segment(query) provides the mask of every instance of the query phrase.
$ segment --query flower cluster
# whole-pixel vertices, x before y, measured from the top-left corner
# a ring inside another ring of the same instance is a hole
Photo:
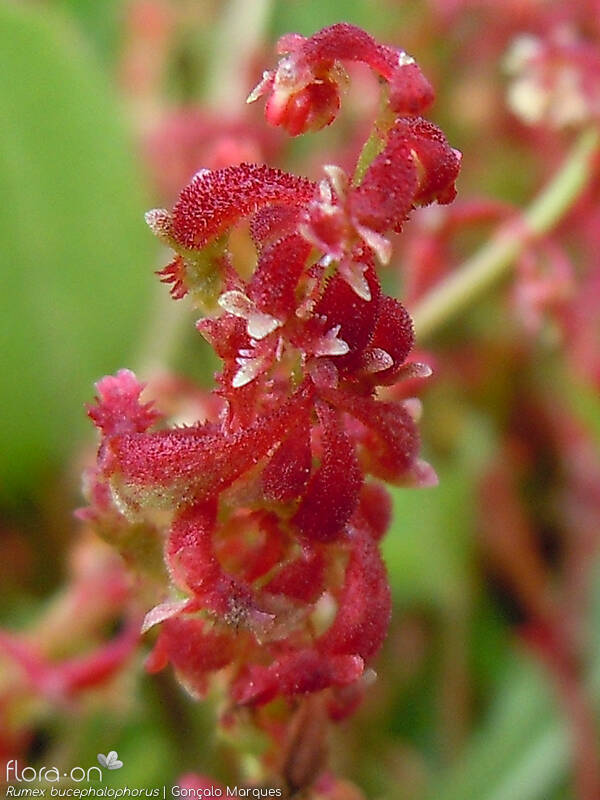
[[[308,38],[295,34],[284,35],[278,42],[277,52],[284,55],[275,70],[264,72],[262,80],[247,99],[250,103],[267,94],[265,117],[273,125],[284,127],[290,135],[296,135],[312,130],[317,130],[333,122],[340,108],[340,95],[347,80],[342,61],[363,62],[388,83],[390,110],[396,114],[419,115],[433,102],[433,90],[412,57],[402,50],[378,43],[365,32],[349,24],[340,23],[327,28]]]
[[[90,520],[117,528],[128,525],[164,535],[164,554],[171,587],[146,617],[145,629],[160,624],[160,632],[147,666],[154,671],[170,662],[181,680],[196,696],[205,694],[211,674],[223,669],[232,706],[260,707],[277,697],[292,699],[321,692],[331,719],[340,719],[355,707],[369,665],[384,640],[390,613],[390,592],[378,545],[390,519],[390,499],[380,481],[403,485],[431,485],[436,474],[419,456],[419,439],[411,403],[378,398],[379,389],[428,374],[427,366],[407,360],[414,342],[411,318],[400,302],[384,294],[375,264],[389,261],[392,232],[399,232],[414,206],[451,202],[461,159],[437,127],[416,115],[432,100],[430,88],[411,58],[348,25],[336,25],[309,38],[288,35],[279,45],[289,55],[263,81],[259,93],[271,92],[266,117],[295,133],[329,123],[337,109],[340,59],[363,60],[389,82],[389,101],[394,120],[377,154],[357,184],[338,166],[326,166],[319,184],[268,166],[247,163],[198,172],[180,194],[172,210],[153,210],[146,217],[151,228],[176,254],[160,275],[176,300],[189,294],[206,315],[196,325],[224,364],[204,419],[188,426],[169,427],[150,403],[139,400],[144,387],[129,370],[101,379],[89,415],[102,434],[97,463],[89,478]],[[234,264],[227,242],[231,230],[246,223],[257,253],[250,271]]]

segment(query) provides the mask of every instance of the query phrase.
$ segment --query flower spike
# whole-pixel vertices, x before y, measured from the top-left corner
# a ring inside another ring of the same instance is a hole
[[[302,713],[314,702],[324,720],[341,720],[355,709],[375,673],[370,666],[385,637],[390,615],[390,589],[378,546],[391,519],[391,501],[381,481],[402,485],[433,485],[436,473],[419,457],[418,401],[410,396],[431,370],[410,357],[415,335],[407,308],[384,292],[377,265],[390,263],[394,238],[416,206],[452,201],[461,158],[437,127],[419,117],[434,95],[412,57],[343,22],[308,37],[291,34],[279,40],[280,61],[248,99],[265,95],[267,120],[295,135],[327,126],[337,116],[346,79],[344,62],[364,62],[386,83],[387,119],[379,152],[354,181],[342,166],[327,163],[320,183],[263,164],[243,163],[200,170],[182,190],[171,210],[155,209],[145,217],[153,233],[175,253],[159,274],[175,300],[189,295],[205,315],[195,325],[222,363],[213,391],[165,392],[159,383],[151,388],[165,416],[139,399],[144,386],[127,370],[99,381],[97,401],[88,412],[101,434],[97,460],[87,479],[90,506],[82,517],[131,555],[127,538],[161,548],[164,565],[143,629],[158,634],[146,667],[153,673],[171,664],[179,680],[197,698],[208,693],[215,675],[227,698],[222,723],[232,728],[244,716],[273,733],[292,742],[302,738]],[[278,700],[275,717],[268,705]]]

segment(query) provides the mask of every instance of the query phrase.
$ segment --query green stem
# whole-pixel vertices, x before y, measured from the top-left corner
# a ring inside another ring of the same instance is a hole
[[[507,273],[526,245],[529,237],[546,233],[556,225],[577,199],[592,174],[592,165],[600,140],[600,132],[595,128],[583,131],[566,161],[559,171],[523,214],[518,225],[513,221],[502,225],[494,236],[475,254],[423,298],[412,311],[417,339],[422,340],[431,336],[449,320],[463,311]]]
[[[372,128],[369,136],[362,148],[356,168],[353,180],[353,185],[358,186],[363,180],[367,170],[371,163],[383,149],[384,139],[376,122]]]
[[[374,122],[369,136],[362,148],[356,167],[352,182],[354,186],[358,186],[362,182],[369,167],[376,157],[382,152],[386,145],[389,131],[394,122],[395,116],[390,110],[388,99],[389,92],[386,86],[381,88],[380,108],[377,117]]]

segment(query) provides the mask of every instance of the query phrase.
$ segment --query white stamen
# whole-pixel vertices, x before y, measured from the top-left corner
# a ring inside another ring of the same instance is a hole
[[[376,671],[371,668],[367,668],[361,677],[361,683],[366,687],[373,685],[377,680],[378,676]]]
[[[418,378],[421,379],[429,378],[433,373],[433,371],[429,365],[419,362],[409,362],[402,367],[398,374],[398,380],[406,380]]]
[[[390,260],[392,252],[392,246],[390,241],[385,237],[369,228],[361,225],[357,225],[356,230],[365,242],[376,254],[379,260],[383,265],[387,265]]]
[[[366,373],[375,373],[383,371],[393,367],[394,363],[392,356],[386,351],[380,348],[375,348],[364,354],[363,361],[363,367]]]
[[[270,315],[259,311],[251,300],[241,292],[236,290],[232,290],[224,293],[219,297],[218,302],[219,306],[229,313],[239,318],[247,320],[247,332],[249,336],[256,340],[260,340],[281,326],[281,322]]]
[[[338,371],[334,364],[330,359],[323,358],[309,360],[308,370],[315,384],[318,388],[336,389],[338,385],[339,376]]]
[[[342,325],[337,324],[316,342],[315,355],[320,356],[338,356],[347,354],[349,351],[349,345],[343,339],[337,338]]]
[[[423,488],[431,488],[436,487],[439,483],[438,477],[433,467],[427,462],[421,459],[418,459],[413,467],[414,485]]]
[[[271,71],[264,71],[263,74],[262,79],[252,91],[251,91],[246,100],[246,104],[251,104],[260,98],[265,92],[271,79],[272,75]]]
[[[366,265],[359,262],[355,262],[348,260],[343,260],[339,266],[339,274],[343,279],[353,290],[360,298],[368,302],[372,299],[370,287],[365,275]]]
[[[398,57],[398,65],[401,67],[411,65],[415,63],[415,59],[404,51],[400,51]]]
[[[419,422],[422,416],[423,410],[422,402],[417,398],[407,398],[402,404],[404,408],[410,415],[414,422]]]
[[[247,332],[249,336],[258,341],[264,338],[283,324],[278,320],[270,315],[264,313],[257,310],[248,318],[247,327]]]
[[[342,198],[346,195],[348,184],[348,178],[344,170],[340,167],[336,165],[326,165],[322,168],[328,177],[330,183],[338,197]]]
[[[324,179],[319,182],[319,191],[321,202],[324,204],[331,205],[333,200],[332,189],[331,184],[326,180]]]
[[[249,358],[239,357],[235,359],[240,368],[233,377],[232,384],[232,388],[240,388],[246,385],[252,381],[263,371],[265,364],[265,360],[263,357]]]
[[[229,313],[240,318],[247,319],[254,309],[254,305],[248,297],[240,291],[234,290],[223,293],[218,299],[219,306]]]
[[[188,604],[190,600],[186,600],[165,602],[158,605],[151,609],[145,616],[142,624],[141,633],[144,633],[154,626],[174,616],[184,609]]]

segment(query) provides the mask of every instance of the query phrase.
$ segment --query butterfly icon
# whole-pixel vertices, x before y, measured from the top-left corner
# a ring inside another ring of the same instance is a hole
[[[117,752],[113,750],[106,755],[100,753],[96,756],[98,761],[101,766],[110,770],[114,770],[119,769],[123,766],[123,762],[119,760]]]

